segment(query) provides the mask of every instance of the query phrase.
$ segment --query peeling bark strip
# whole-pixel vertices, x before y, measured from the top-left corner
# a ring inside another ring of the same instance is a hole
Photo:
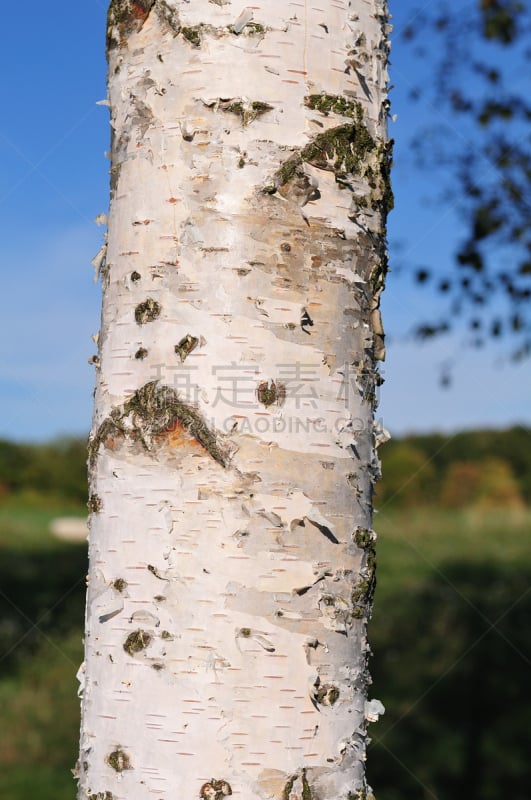
[[[385,352],[379,305],[387,268],[385,217],[393,202],[390,185],[391,145],[386,133],[388,28],[385,0],[341,0],[318,4],[273,0],[252,7],[221,0],[111,0],[108,17],[109,99],[112,132],[111,199],[106,243],[97,257],[103,292],[94,419],[89,444],[90,502],[89,570],[84,665],[80,672],[82,707],[78,800],[229,800],[371,800],[364,770],[369,726],[382,712],[381,702],[369,698],[367,624],[372,609],[376,562],[370,498],[380,471],[376,448],[386,435],[373,421],[382,379],[376,365]]]

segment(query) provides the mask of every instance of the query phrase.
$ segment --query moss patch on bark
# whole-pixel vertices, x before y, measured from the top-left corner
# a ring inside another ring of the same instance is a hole
[[[142,27],[150,12],[157,0],[111,0],[108,11],[107,20],[107,50],[109,51],[114,48],[123,45],[131,33],[138,32]]]
[[[373,137],[365,124],[363,108],[359,103],[340,96],[324,94],[306,95],[305,102],[306,106],[327,116],[334,115],[350,118],[350,122],[335,126],[319,134],[304,147],[298,150],[281,165],[273,177],[273,184],[264,188],[265,193],[273,193],[296,178],[305,163],[335,173],[336,181],[342,186],[350,188],[350,180],[355,177],[365,178],[371,190],[367,196],[355,197],[358,205],[381,211],[385,216],[393,207],[394,201],[390,180],[393,140],[378,143]]]
[[[241,100],[232,100],[227,103],[220,104],[221,110],[236,114],[240,117],[244,126],[248,125],[260,116],[272,110],[274,106],[262,101],[250,101],[245,102]]]
[[[199,412],[182,401],[172,388],[165,386],[159,386],[157,380],[146,384],[135,392],[133,396],[120,407],[113,409],[108,418],[103,421],[96,432],[89,440],[89,463],[94,464],[101,445],[108,444],[110,440],[118,436],[141,442],[147,451],[153,450],[153,439],[167,433],[179,426],[201,445],[217,463],[224,467],[228,466],[229,454],[218,441],[216,434],[211,430]]]
[[[108,11],[107,20],[107,52],[117,47],[123,47],[131,34],[139,32],[153,9],[159,19],[169,27],[172,32],[176,35],[182,32],[184,37],[184,30],[181,26],[177,10],[173,9],[165,0],[111,0]]]
[[[160,304],[152,298],[148,298],[135,308],[135,320],[139,326],[155,320],[159,317],[161,310]]]
[[[303,769],[300,775],[296,774],[290,777],[285,786],[283,791],[282,800],[312,800],[312,791],[306,776],[306,769]],[[300,781],[300,790],[298,786],[294,792],[297,781]]]
[[[232,795],[232,789],[229,783],[224,780],[211,779],[210,782],[203,784],[200,790],[200,798],[203,800],[224,800],[224,798]]]
[[[150,644],[152,636],[147,632],[140,629],[129,634],[123,645],[123,648],[129,655],[133,655],[145,649]]]
[[[106,760],[109,765],[116,771],[121,773],[126,770],[132,769],[130,758],[126,752],[119,748],[110,753]]]
[[[198,338],[191,335],[192,334],[188,334],[181,339],[177,345],[175,345],[175,352],[179,355],[181,362],[184,362],[189,354],[198,346],[199,342]]]
[[[306,106],[312,110],[316,110],[327,116],[332,113],[356,119],[360,123],[363,118],[363,110],[361,104],[356,101],[351,101],[342,96],[320,93],[322,94],[314,94],[306,96],[304,100]]]

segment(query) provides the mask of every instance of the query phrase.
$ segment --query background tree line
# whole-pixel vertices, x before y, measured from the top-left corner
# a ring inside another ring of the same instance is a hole
[[[492,430],[464,431],[451,436],[438,433],[403,437],[389,441],[381,451],[383,478],[377,488],[376,509],[391,504],[395,507],[406,507],[434,505],[443,508],[462,508],[473,506],[488,508],[518,508],[531,503],[531,451],[527,435],[522,428],[516,426],[502,431]]]

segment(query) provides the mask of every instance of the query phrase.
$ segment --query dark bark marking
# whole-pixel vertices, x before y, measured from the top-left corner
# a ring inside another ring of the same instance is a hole
[[[216,435],[209,427],[199,412],[182,401],[172,388],[165,386],[159,386],[157,380],[146,384],[135,392],[133,396],[120,407],[113,409],[108,417],[101,424],[89,441],[89,464],[94,464],[101,444],[109,444],[117,436],[141,442],[147,451],[153,450],[153,438],[181,429],[200,445],[218,463],[225,468],[229,464],[229,451],[220,445]]]

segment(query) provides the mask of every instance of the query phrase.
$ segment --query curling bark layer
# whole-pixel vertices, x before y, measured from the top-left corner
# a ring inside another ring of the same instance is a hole
[[[385,353],[378,306],[386,267],[385,216],[393,201],[389,186],[390,146],[386,138],[388,25],[385,3],[378,0],[336,0],[320,5],[274,0],[247,8],[228,0],[112,0],[108,18],[109,92],[112,132],[111,197],[106,250],[98,261],[104,287],[94,419],[90,441],[90,554],[78,799],[83,800],[165,800],[173,797],[350,800],[368,797],[364,766],[368,722],[378,704],[367,704],[367,622],[371,611],[375,564],[370,495],[378,473],[374,416],[379,378],[375,363]]]

